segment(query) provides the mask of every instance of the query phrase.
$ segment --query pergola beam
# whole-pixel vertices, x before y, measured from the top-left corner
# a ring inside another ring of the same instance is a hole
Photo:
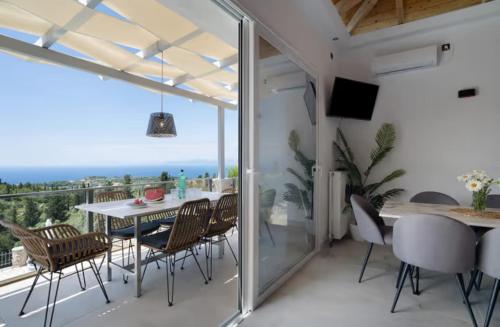
[[[368,15],[375,5],[377,4],[378,0],[364,0],[360,7],[357,10],[347,25],[347,31],[350,33],[366,15]]]
[[[50,48],[53,44],[57,42],[59,38],[63,35],[69,30],[76,30],[82,25],[90,19],[95,13],[95,7],[100,4],[103,0],[81,0],[80,3],[84,6],[80,12],[79,12],[64,26],[53,25],[50,29],[35,42],[36,45],[45,48]]]
[[[0,49],[12,52],[40,60],[84,71],[98,75],[134,84],[147,89],[160,92],[159,91],[211,104],[218,107],[222,107],[228,109],[237,109],[236,105],[189,91],[170,86],[159,82],[108,67],[61,53],[11,38],[6,36],[0,35]]]
[[[398,20],[398,24],[403,24],[404,22],[404,5],[403,1],[405,0],[395,0],[396,4],[396,9]]]

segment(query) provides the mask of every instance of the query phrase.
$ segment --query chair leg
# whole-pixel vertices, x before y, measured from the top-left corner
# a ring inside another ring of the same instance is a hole
[[[212,240],[211,237],[205,245],[205,259],[207,275],[208,280],[212,280],[212,276],[211,271],[209,268],[209,260],[211,260],[210,255],[210,249]]]
[[[472,321],[474,327],[477,327],[477,323],[471,307],[471,305],[467,296],[462,273],[456,275],[459,287],[463,300],[464,301],[469,314]]]
[[[77,264],[75,264],[76,273],[78,278],[79,284],[82,291],[86,290],[86,280],[85,273],[83,265],[83,263],[82,261],[81,266],[82,270],[81,271],[83,279],[83,285],[81,280],[80,275]]]
[[[420,273],[420,269],[419,267],[415,267],[415,289],[413,290],[413,294],[416,295],[420,295],[421,293],[419,287]]]
[[[273,245],[274,246],[276,246],[276,244],[274,240],[273,236],[271,232],[270,227],[268,223],[269,222],[264,221],[264,223],[268,232],[270,238]]]
[[[26,298],[22,307],[19,313],[19,316],[25,315],[24,310],[30,298],[39,278],[42,273],[43,268],[44,267],[40,266],[37,272],[37,273]]]
[[[49,284],[49,288],[47,298],[47,300],[45,312],[44,325],[45,327],[47,324],[47,320],[49,308],[51,295],[52,284],[53,276],[53,272],[50,273]]]
[[[466,296],[469,298],[472,291],[475,285],[475,283],[478,273],[479,275],[479,271],[480,270],[476,269],[475,270],[471,272],[471,275],[469,283],[466,290]]]
[[[195,261],[202,275],[206,285],[207,283],[208,285],[208,281],[202,269],[194,252],[193,248],[190,248],[191,254],[192,254]]]
[[[186,250],[184,255],[182,263],[180,269],[183,270],[184,270],[184,266],[186,258],[188,254],[188,250]]]
[[[238,260],[229,241],[226,236],[227,235],[223,235],[224,238],[228,245],[231,252],[236,263],[237,266],[238,264]]]
[[[367,254],[366,254],[364,259],[362,268],[358,281],[358,283],[360,283],[362,282],[362,278],[369,258],[371,254],[372,249],[374,244],[373,243],[369,243]]]
[[[401,261],[399,270],[397,278],[397,282],[395,288],[397,289],[399,286],[399,284],[401,281],[402,276],[405,264],[405,263]]]
[[[477,291],[480,291],[483,277],[483,273],[481,272],[479,272],[477,278],[477,280],[475,280],[475,287]]]
[[[146,255],[146,259],[145,257],[146,262],[145,267],[142,274],[141,275],[141,282],[143,281],[147,268],[150,262],[150,258],[152,251],[152,249],[149,249]]]
[[[51,316],[49,326],[52,326],[53,319],[56,306],[56,303],[59,289],[60,283],[62,276],[62,271],[59,271],[59,275],[58,280],[56,286],[55,294],[54,297],[53,304],[51,312]]]
[[[489,305],[487,311],[484,327],[488,327],[491,321],[492,316],[496,303],[498,295],[500,288],[500,281],[499,279],[495,279],[494,287],[493,287],[490,298]]]
[[[390,313],[394,313],[395,308],[399,298],[406,279],[410,271],[410,265],[405,263],[404,268],[404,270],[402,278],[398,286],[398,288],[395,295],[391,309]]]
[[[89,259],[89,263],[97,281],[106,300],[106,303],[110,303],[110,301],[105,288],[104,284],[100,275],[100,273],[94,259],[93,258],[91,262]]]

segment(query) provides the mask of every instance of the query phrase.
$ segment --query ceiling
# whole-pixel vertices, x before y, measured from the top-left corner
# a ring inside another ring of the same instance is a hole
[[[238,75],[237,70],[237,48],[201,27],[195,22],[156,0],[55,0],[48,1],[32,0],[2,0],[0,4],[0,34],[4,30],[36,38],[35,45],[63,53],[123,72],[158,82],[165,78],[166,84],[230,104],[234,106],[238,99],[237,90]]]
[[[352,35],[359,34],[415,21],[480,4],[489,0],[331,0],[342,19],[347,29]]]

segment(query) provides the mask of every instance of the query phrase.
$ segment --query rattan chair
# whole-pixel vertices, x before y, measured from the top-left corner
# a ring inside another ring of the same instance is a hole
[[[146,221],[159,223],[162,226],[167,227],[171,227],[175,221],[175,217],[177,213],[177,209],[169,209],[171,210],[164,211],[157,213],[145,216],[142,218]],[[162,186],[155,186],[153,187],[148,187],[144,188],[144,194],[149,191],[152,191],[160,189],[160,190],[165,191],[165,188]]]
[[[188,250],[194,259],[201,273],[206,285],[208,282],[194,252],[195,246],[199,243],[201,238],[205,232],[207,219],[210,203],[209,199],[203,199],[199,200],[185,202],[179,210],[174,223],[171,229],[142,237],[142,245],[149,248],[146,258],[146,265],[142,277],[144,277],[148,265],[159,252],[166,254],[167,295],[169,306],[173,306],[175,274],[175,266],[177,261],[182,260],[176,258],[178,253]],[[170,288],[170,281],[172,284]]]
[[[88,262],[105,297],[106,303],[110,302],[107,294],[96,263],[95,258],[107,252],[111,246],[110,238],[101,232],[94,232],[85,234],[81,234],[75,227],[69,225],[63,224],[31,230],[26,229],[18,225],[0,220],[0,224],[10,230],[13,236],[19,239],[28,255],[39,267],[35,278],[26,298],[19,314],[20,316],[24,315],[24,310],[30,298],[40,276],[42,276],[44,268],[50,273],[49,282],[49,287],[45,311],[44,326],[47,326],[52,287],[53,275],[58,273],[58,278],[56,286],[50,318],[48,325],[52,325],[56,304],[59,287],[61,279],[78,273],[78,269],[75,273],[64,274],[62,269],[84,262]]]
[[[125,266],[124,242],[128,241],[127,252],[127,266],[130,265],[130,258],[132,253],[132,259],[134,255],[132,250],[133,246],[132,240],[135,232],[133,218],[122,219],[120,218],[111,218],[111,231],[110,235],[115,243],[115,240],[121,243],[121,250],[122,266]],[[129,198],[128,194],[124,191],[111,191],[109,192],[103,192],[96,195],[95,202],[98,203],[125,200]],[[160,228],[160,223],[151,219],[151,217],[143,217],[144,221],[141,225],[141,232],[146,235],[156,231]],[[106,216],[99,214],[95,214],[95,221],[97,225],[96,231],[97,230],[105,233],[105,224]],[[128,284],[128,276],[122,273],[123,282]],[[158,270],[160,267],[157,262]]]
[[[238,264],[238,260],[226,235],[226,233],[236,225],[238,217],[238,194],[226,194],[219,199],[207,222],[207,225],[202,242],[206,244],[205,249],[207,273],[208,280],[212,280],[213,254],[213,245],[221,242],[225,242],[227,243],[237,265]],[[218,237],[218,240],[213,238]]]

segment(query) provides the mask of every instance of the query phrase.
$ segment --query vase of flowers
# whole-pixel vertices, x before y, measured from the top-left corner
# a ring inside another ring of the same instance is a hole
[[[470,173],[464,174],[457,177],[458,180],[465,183],[465,187],[472,193],[472,206],[474,210],[481,212],[486,209],[486,200],[488,195],[491,191],[491,186],[495,184],[500,184],[500,179],[494,179],[488,176],[485,171],[481,170],[474,170]]]

